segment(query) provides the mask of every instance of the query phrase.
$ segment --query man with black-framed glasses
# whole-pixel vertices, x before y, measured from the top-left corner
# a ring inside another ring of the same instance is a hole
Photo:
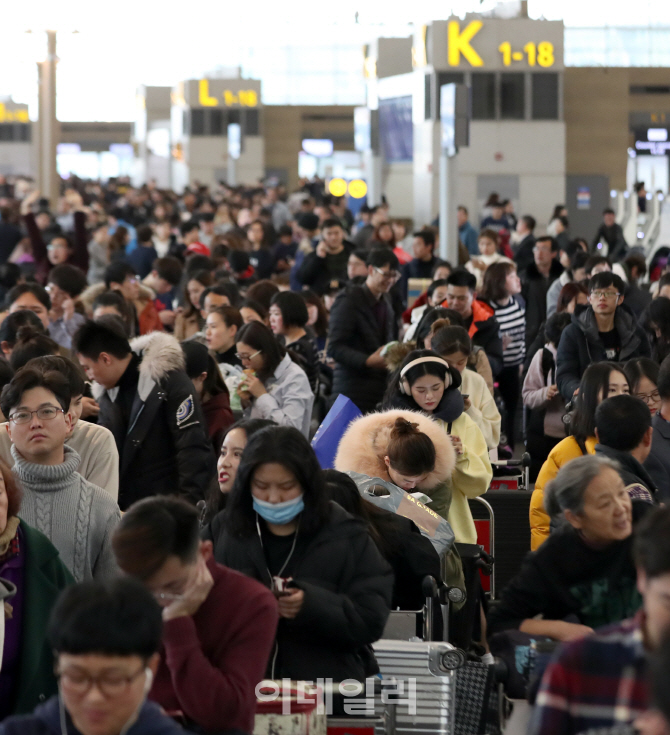
[[[103,733],[131,735],[177,735],[184,732],[178,724],[162,713],[159,706],[147,700],[158,665],[162,630],[161,611],[151,594],[138,582],[129,578],[119,578],[107,583],[93,581],[71,586],[62,593],[51,615],[48,635],[55,657],[55,672],[59,682],[59,694],[38,707],[32,715],[7,718],[0,726],[0,735],[99,735]]]
[[[111,577],[117,570],[111,547],[111,535],[120,518],[119,507],[109,493],[84,479],[77,471],[80,464],[80,455],[64,442],[72,427],[70,384],[64,375],[56,370],[44,371],[27,366],[19,370],[2,392],[0,407],[8,419],[7,430],[12,443],[11,451],[14,462],[13,472],[21,484],[24,493],[21,511],[22,519],[45,535],[57,549],[63,562],[77,581],[98,577]]]
[[[645,331],[637,324],[634,314],[623,304],[625,285],[621,278],[612,272],[606,271],[597,273],[589,280],[589,306],[581,312],[573,314],[571,324],[563,331],[557,352],[557,382],[559,390],[567,402],[572,400],[578,389],[581,377],[590,363],[603,361],[624,362],[635,357],[650,357],[650,347]]]
[[[371,250],[366,260],[367,276],[364,284],[350,286],[339,294],[331,308],[328,354],[336,361],[332,394],[341,393],[351,399],[364,413],[374,410],[383,397],[388,376],[382,350],[387,343],[397,339],[398,321],[388,294],[399,277],[399,262],[393,251],[384,247]]]

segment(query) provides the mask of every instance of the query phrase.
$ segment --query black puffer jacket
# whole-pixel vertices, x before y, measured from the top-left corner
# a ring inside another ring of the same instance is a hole
[[[590,306],[579,314],[573,314],[572,321],[563,332],[557,350],[557,382],[559,390],[566,402],[570,401],[581,380],[583,373],[591,363],[606,361],[605,349],[599,336],[597,323],[593,310]],[[623,304],[615,311],[614,327],[619,334],[621,348],[617,361],[623,363],[634,357],[650,357],[651,352],[647,337],[643,329],[639,327],[632,313]]]
[[[116,399],[112,400],[108,391],[97,392],[100,408],[98,423],[114,433],[120,457],[119,484],[119,507],[125,511],[132,503],[149,496],[165,494],[179,494],[194,504],[203,499],[216,470],[216,461],[197,394],[184,369],[183,353],[178,342],[171,336],[157,331],[133,340],[131,347],[140,357],[137,390],[129,397],[133,404],[128,425],[124,421]]]
[[[398,332],[398,321],[388,294],[383,297],[386,307],[386,322],[383,329],[379,326],[373,310],[370,291],[365,286],[351,286],[338,295],[332,307],[329,328],[329,342],[328,353],[336,361],[332,394],[343,394],[352,400],[363,413],[374,410],[383,397],[388,378],[388,373],[385,368],[371,369],[365,364],[368,357],[380,347],[396,339]]]
[[[295,619],[280,619],[276,640],[277,650],[270,660],[268,676],[274,679],[284,678],[314,681],[318,678],[329,677],[336,681],[351,678],[361,681],[376,670],[369,645],[381,637],[389,612],[392,598],[394,578],[391,567],[381,556],[362,521],[355,519],[335,503],[331,503],[331,513],[327,522],[315,536],[300,538],[299,531],[291,568],[294,584],[305,592],[303,606]],[[213,541],[216,561],[251,577],[270,587],[271,580],[260,539],[256,534],[244,538],[232,537],[225,528],[223,513],[219,514],[208,528],[206,536]]]

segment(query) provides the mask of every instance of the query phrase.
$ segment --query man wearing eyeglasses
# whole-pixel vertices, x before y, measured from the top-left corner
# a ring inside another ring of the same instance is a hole
[[[111,535],[120,518],[119,508],[109,493],[84,479],[77,471],[80,464],[80,455],[64,443],[72,427],[70,386],[64,375],[56,371],[42,371],[27,366],[18,371],[4,391],[0,400],[0,408],[8,419],[7,428],[12,444],[11,451],[14,462],[13,472],[21,484],[24,494],[21,511],[21,518],[46,536],[58,550],[62,560],[77,581],[112,576],[117,570],[111,547]]]
[[[72,586],[65,590],[56,604],[50,620],[48,635],[55,657],[55,671],[59,685],[59,694],[38,707],[31,715],[7,718],[0,726],[0,735],[118,735],[177,735],[184,732],[178,724],[162,713],[159,706],[146,700],[158,666],[162,626],[160,608],[149,592],[137,581],[127,578],[119,578],[105,584],[95,580]]]
[[[352,285],[338,295],[331,309],[330,324],[329,354],[336,362],[334,373],[333,395],[341,393],[351,399],[363,413],[374,410],[383,397],[387,382],[387,372],[382,349],[388,343],[398,338],[398,321],[388,294],[399,277],[399,261],[390,248],[375,248],[368,253],[366,282],[361,285]]]
[[[573,314],[571,324],[563,331],[557,352],[557,386],[567,403],[578,391],[581,376],[591,363],[604,361],[623,362],[635,357],[650,357],[650,347],[644,330],[638,325],[632,312],[623,304],[625,285],[620,277],[608,271],[595,274],[589,282],[589,306],[579,314]]]

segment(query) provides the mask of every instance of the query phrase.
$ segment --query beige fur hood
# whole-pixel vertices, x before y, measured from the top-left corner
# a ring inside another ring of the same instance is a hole
[[[342,471],[355,471],[372,477],[389,478],[384,460],[391,432],[396,419],[400,417],[419,425],[419,430],[430,437],[436,449],[436,464],[434,469],[417,487],[422,490],[430,490],[450,477],[455,466],[456,457],[451,440],[439,423],[419,412],[404,410],[391,410],[366,415],[355,420],[348,428],[340,442],[335,460],[335,469]]]

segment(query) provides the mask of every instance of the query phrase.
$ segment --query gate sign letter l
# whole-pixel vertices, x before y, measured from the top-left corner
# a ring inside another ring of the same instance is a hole
[[[471,40],[484,24],[478,20],[473,20],[460,32],[460,25],[458,21],[450,21],[448,24],[448,60],[449,66],[455,67],[459,66],[461,53],[467,60],[471,66],[480,67],[484,65],[483,60],[470,44]]]

